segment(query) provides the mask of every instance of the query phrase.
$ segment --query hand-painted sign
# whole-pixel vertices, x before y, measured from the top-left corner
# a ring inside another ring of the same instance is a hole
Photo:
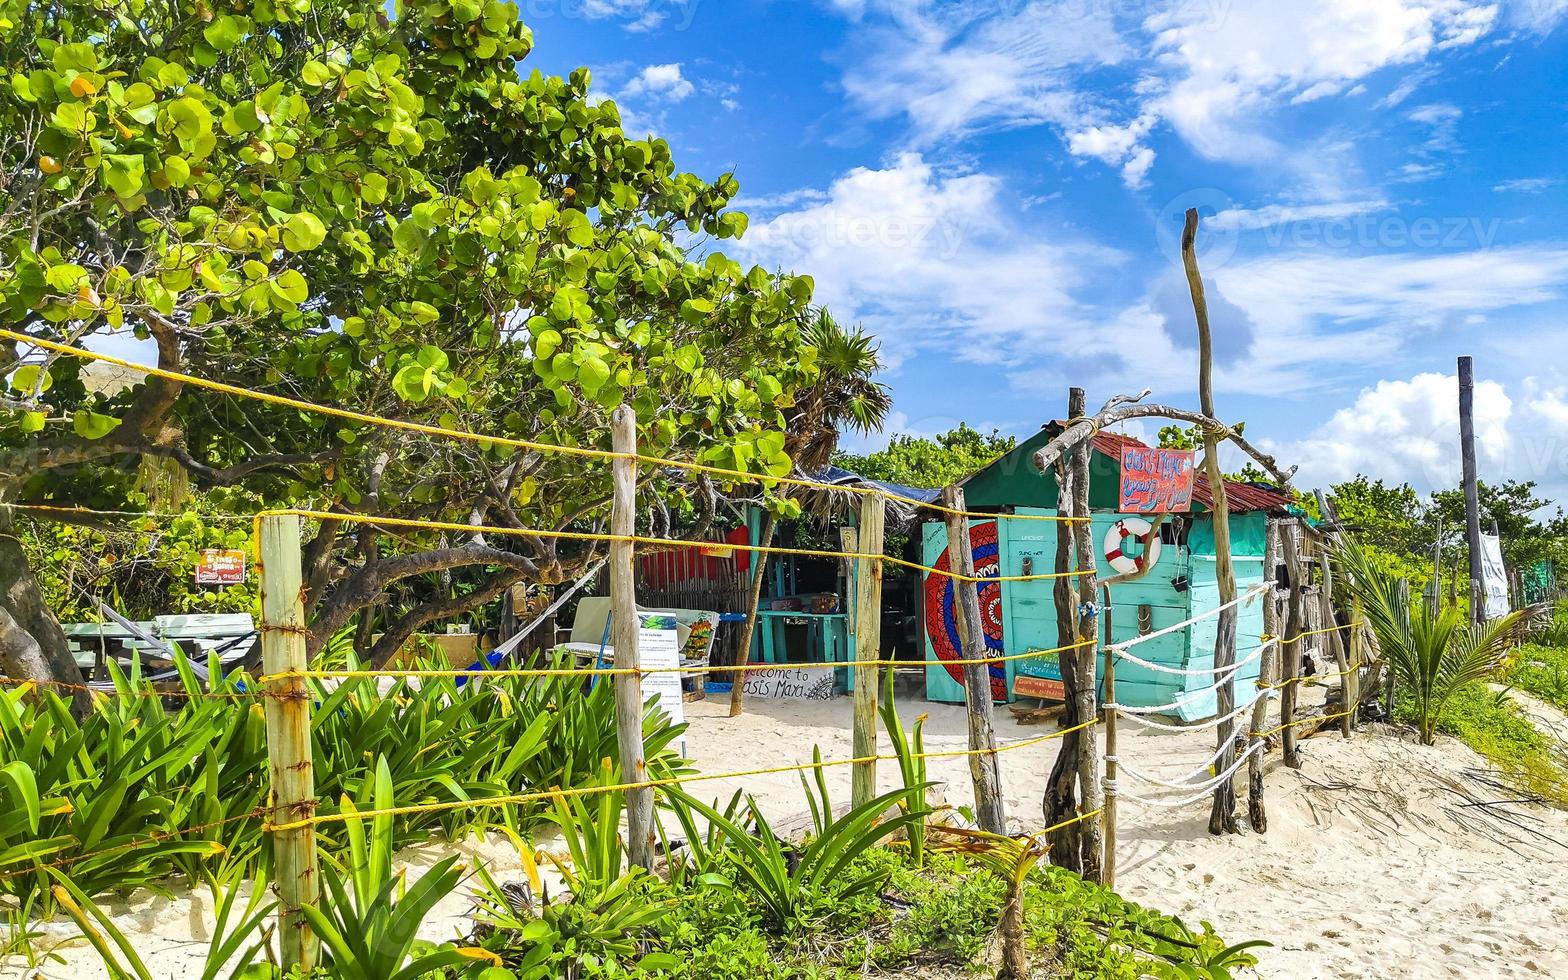
[[[1127,446],[1122,453],[1119,511],[1123,513],[1182,513],[1190,511],[1195,471],[1195,454],[1190,451]]]
[[[749,697],[784,699],[831,701],[835,695],[835,671],[824,669],[809,670],[801,668],[779,667],[748,672],[745,676],[744,693]]]
[[[246,556],[244,550],[230,550],[208,549],[200,552],[195,572],[195,583],[199,585],[223,585],[242,584],[245,580]]]
[[[1065,688],[1061,672],[1060,653],[1043,653],[1038,657],[1018,661],[1013,689],[1016,696],[1059,701],[1065,699]]]

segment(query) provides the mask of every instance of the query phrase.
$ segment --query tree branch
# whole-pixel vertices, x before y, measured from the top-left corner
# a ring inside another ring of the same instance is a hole
[[[1274,457],[1259,450],[1231,427],[1200,412],[1158,404],[1132,404],[1132,395],[1110,400],[1098,415],[1071,421],[1065,430],[1036,452],[1032,460],[1042,472],[1046,472],[1067,451],[1092,438],[1096,432],[1125,420],[1141,418],[1161,418],[1187,422],[1214,432],[1218,438],[1229,440],[1264,468],[1282,489],[1287,489],[1298,467],[1282,470]]]

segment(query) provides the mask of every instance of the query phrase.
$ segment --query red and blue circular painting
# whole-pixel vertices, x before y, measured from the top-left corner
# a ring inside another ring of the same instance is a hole
[[[945,575],[928,574],[925,583],[925,611],[927,631],[937,658],[944,663],[944,668],[957,683],[963,685],[963,666],[955,662],[964,659],[954,611],[954,587],[973,587],[977,590],[987,655],[1001,656],[1004,652],[1001,583],[996,581],[976,583],[959,582]],[[969,531],[976,577],[985,578],[999,576],[999,553],[996,521],[973,525]],[[1008,695],[1005,663],[988,664],[993,700],[1006,702]],[[933,565],[940,571],[950,570],[950,550],[945,549]]]

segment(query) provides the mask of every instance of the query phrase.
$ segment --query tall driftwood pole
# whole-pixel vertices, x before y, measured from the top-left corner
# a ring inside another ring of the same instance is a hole
[[[881,603],[883,563],[880,559],[884,546],[886,499],[879,494],[867,494],[862,497],[858,535],[860,553],[871,557],[857,559],[856,590],[856,662],[880,660]],[[852,802],[857,807],[875,798],[876,785],[877,719],[876,710],[880,684],[880,669],[873,663],[861,663],[854,668],[854,694],[852,743],[854,758],[867,760],[855,763],[852,769]]]
[[[609,558],[612,638],[617,670],[640,670],[638,643],[640,624],[637,610],[634,571],[634,544],[628,540],[611,542]],[[611,534],[627,538],[635,534],[636,506],[636,415],[628,405],[621,405],[612,414],[612,447],[618,455],[612,462],[613,488]],[[625,782],[642,782],[648,778],[642,729],[644,705],[640,672],[614,676],[615,713],[622,777]],[[627,789],[628,851],[632,864],[651,869],[655,857],[652,788]]]
[[[1263,595],[1264,634],[1274,646],[1260,656],[1258,688],[1250,717],[1250,733],[1259,733],[1265,729],[1269,700],[1268,687],[1273,681],[1281,654],[1278,600],[1276,594],[1276,574],[1280,552],[1280,528],[1278,520],[1269,520],[1267,524],[1264,565],[1264,580],[1267,588]],[[1255,833],[1267,833],[1267,819],[1265,803],[1264,752],[1255,750],[1248,760],[1248,799],[1249,821]],[[1261,736],[1249,733],[1249,750]]]
[[[758,620],[761,593],[769,560],[769,555],[765,550],[751,553],[752,578],[751,582],[748,615],[742,629],[736,656],[736,664],[741,667],[747,667]],[[729,715],[734,718],[743,712],[746,670],[731,671],[732,684]],[[776,526],[776,515],[770,510],[765,514],[759,537],[759,546],[764,549],[770,547]]]
[[[1075,582],[1078,603],[1076,641],[1087,645],[1062,653],[1061,660],[1065,674],[1071,672],[1075,685],[1068,692],[1076,704],[1075,717],[1085,721],[1096,719],[1098,713],[1096,679],[1099,631],[1097,564],[1098,550],[1095,546],[1089,502],[1093,445],[1090,439],[1075,449],[1070,465],[1073,472],[1073,513],[1077,519],[1069,526],[1073,536],[1077,576]],[[1083,809],[1088,813],[1100,808],[1101,793],[1096,728],[1091,727],[1081,730],[1076,746],[1076,764]],[[1099,823],[1093,820],[1081,822],[1082,876],[1097,881],[1101,876],[1102,846]],[[1074,418],[1083,416],[1087,410],[1084,389],[1070,389],[1070,409]]]
[[[1212,377],[1213,371],[1212,339],[1204,286],[1196,255],[1196,238],[1200,216],[1195,208],[1186,212],[1182,243],[1182,255],[1197,324],[1200,357],[1199,388],[1201,411],[1211,420],[1219,418],[1215,408]],[[1219,455],[1220,438],[1211,426],[1203,427],[1205,471],[1212,494],[1218,599],[1223,606],[1236,600],[1237,590],[1231,551],[1228,502]],[[1235,663],[1238,610],[1229,605],[1219,616],[1213,666],[1218,675]],[[1215,789],[1209,828],[1212,834],[1238,832],[1233,781],[1226,780]],[[1228,721],[1219,726],[1217,738],[1219,756],[1215,764],[1216,773],[1231,769],[1234,756],[1234,725]],[[1218,713],[1223,716],[1234,710],[1234,683],[1220,685],[1216,695]]]
[[[1458,357],[1459,414],[1461,447],[1462,477],[1466,514],[1466,533],[1470,574],[1471,621],[1477,623],[1486,621],[1485,596],[1481,578],[1483,565],[1476,456],[1475,451],[1473,358],[1469,355]]]
[[[1064,519],[1054,523],[1055,545],[1054,571],[1059,576],[1054,583],[1053,596],[1058,632],[1058,646],[1065,649],[1076,641],[1075,591],[1068,573],[1072,570],[1073,538],[1067,518],[1072,517],[1074,501],[1072,469],[1063,455],[1053,463],[1058,488],[1057,517]],[[1057,742],[1058,750],[1042,801],[1042,813],[1047,826],[1056,826],[1079,813],[1076,764],[1078,731],[1071,731]],[[1053,832],[1049,840],[1049,855],[1053,863],[1082,875],[1082,845],[1077,823]],[[1071,728],[1088,719],[1077,718],[1078,705],[1074,694],[1076,682],[1064,652],[1060,659],[1065,706],[1061,721],[1062,727]]]
[[[994,834],[1006,834],[1006,818],[996,746],[989,665],[977,662],[987,656],[979,602],[979,584],[968,580],[975,575],[968,518],[961,514],[966,510],[963,490],[955,485],[944,489],[942,501],[948,512],[946,516],[948,539],[949,566],[959,577],[952,581],[955,619],[965,665],[963,670],[968,724],[969,747],[972,753],[969,757],[978,822],[981,829]]]
[[[311,693],[302,673],[309,667],[306,650],[307,627],[302,598],[301,521],[297,516],[262,516],[259,537],[261,621],[260,631],[264,674],[276,677],[265,685],[265,717],[273,806],[271,823],[285,825],[312,817],[316,806],[310,721]],[[308,825],[272,832],[278,905],[280,963],[285,971],[298,967],[303,975],[310,973],[318,961],[319,943],[301,909],[316,905],[319,897],[315,826]]]

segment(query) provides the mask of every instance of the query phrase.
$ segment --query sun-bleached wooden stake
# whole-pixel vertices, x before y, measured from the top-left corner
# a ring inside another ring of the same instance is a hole
[[[312,817],[316,806],[311,737],[311,693],[302,674],[309,668],[306,651],[307,629],[302,598],[301,521],[298,516],[262,516],[259,535],[261,624],[260,631],[264,673],[272,678],[264,686],[264,710],[272,793],[272,824],[294,824]],[[286,972],[297,967],[302,974],[309,974],[318,961],[319,943],[301,909],[317,905],[319,897],[315,826],[310,823],[272,832],[278,907],[280,964]]]

